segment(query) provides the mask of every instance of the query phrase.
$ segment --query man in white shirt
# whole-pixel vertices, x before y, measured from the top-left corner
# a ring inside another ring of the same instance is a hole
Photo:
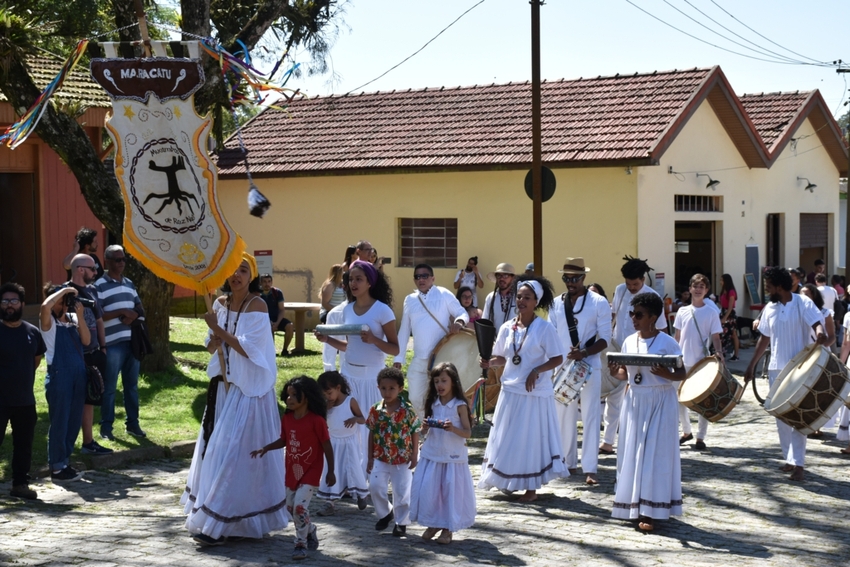
[[[822,345],[827,342],[827,335],[824,330],[824,321],[820,311],[810,299],[799,294],[792,293],[792,277],[786,269],[779,267],[770,267],[764,273],[765,287],[771,302],[764,308],[760,321],[759,330],[761,334],[751,361],[745,373],[745,385],[754,378],[755,365],[769,345],[771,349],[771,356],[768,370],[771,387],[776,378],[789,361],[811,342],[810,328],[814,330],[817,344]],[[776,422],[780,443],[786,462],[780,469],[784,472],[791,472],[790,480],[800,481],[804,479],[804,466],[807,437],[777,418]]]
[[[824,308],[834,312],[835,303],[838,299],[838,293],[832,286],[827,285],[827,278],[825,274],[820,273],[815,275],[815,284],[820,292],[824,303]]]
[[[556,298],[549,314],[549,321],[555,328],[567,354],[565,364],[575,361],[583,361],[590,365],[591,371],[580,392],[583,433],[581,462],[583,472],[586,476],[586,484],[593,486],[598,485],[597,472],[601,414],[601,365],[600,354],[607,346],[611,336],[611,309],[606,299],[587,289],[584,284],[585,274],[591,270],[585,266],[583,257],[566,258],[561,272],[568,292]],[[561,430],[563,455],[568,468],[573,475],[577,467],[577,443],[578,401],[574,400],[570,405],[555,404]]]
[[[454,282],[454,289],[458,290],[462,287],[468,287],[472,290],[473,296],[473,307],[478,307],[478,295],[477,288],[484,288],[484,283],[478,269],[478,256],[469,257],[466,268],[457,272]]]
[[[494,291],[488,294],[486,298],[483,313],[483,318],[492,321],[498,334],[499,328],[507,321],[513,318],[516,313],[516,302],[514,286],[515,276],[515,269],[510,263],[499,263],[495,271],[487,274],[488,280],[497,283]]]
[[[434,348],[440,340],[448,334],[456,333],[466,326],[469,320],[467,312],[449,290],[435,285],[433,269],[428,264],[418,264],[414,270],[414,279],[418,290],[405,297],[402,318],[398,334],[400,351],[394,360],[394,366],[400,369],[405,360],[406,350],[411,333],[414,337],[414,357],[407,371],[409,398],[418,416],[424,416],[424,405],[428,390],[428,360]]]
[[[707,277],[702,274],[696,274],[690,280],[689,289],[691,297],[691,304],[680,308],[676,313],[674,324],[675,338],[682,350],[685,369],[688,374],[694,365],[709,355],[709,343],[714,345],[716,356],[723,362],[723,352],[720,337],[723,330],[716,305],[705,301],[705,297],[710,289],[710,283]],[[679,417],[683,432],[680,444],[693,439],[689,409],[680,403]],[[705,440],[709,421],[700,414],[698,422],[697,440],[694,446],[696,450],[706,450]]]
[[[655,290],[645,284],[645,276],[651,269],[645,260],[625,256],[626,263],[621,267],[621,273],[624,279],[624,283],[617,286],[615,290],[612,303],[613,309],[612,314],[614,326],[612,333],[612,350],[619,353],[625,339],[635,332],[629,317],[629,312],[632,299],[640,293],[653,293],[658,294]],[[604,413],[605,430],[603,441],[599,451],[605,454],[613,454],[613,443],[619,424],[620,411],[625,389],[620,389],[606,398],[606,405]],[[667,327],[666,317],[659,317],[656,323],[656,328],[666,331]]]

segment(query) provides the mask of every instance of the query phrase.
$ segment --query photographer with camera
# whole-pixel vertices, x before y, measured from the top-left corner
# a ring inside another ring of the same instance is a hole
[[[47,375],[45,381],[45,389],[50,424],[48,432],[48,456],[52,482],[59,483],[78,480],[83,474],[70,467],[70,459],[81,425],[86,392],[87,372],[82,350],[91,343],[90,329],[84,324],[84,305],[77,300],[77,290],[72,287],[57,287],[49,283],[44,286],[47,297],[41,305],[39,327],[46,346]]]
[[[93,285],[97,275],[97,265],[89,254],[78,254],[71,260],[71,279],[64,285],[76,290],[76,299],[84,306],[84,321],[89,330],[91,337],[90,343],[83,349],[84,359],[87,366],[93,366],[97,368],[102,377],[106,375],[107,363],[103,310],[98,300],[97,293]],[[103,447],[93,439],[93,429],[94,407],[102,404],[102,395],[92,399],[87,392],[82,419],[83,442],[80,450],[85,454],[98,455],[112,454],[113,450]]]

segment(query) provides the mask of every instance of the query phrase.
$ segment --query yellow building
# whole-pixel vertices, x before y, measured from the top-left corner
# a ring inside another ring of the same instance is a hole
[[[823,257],[831,274],[837,265],[838,177],[845,174],[848,157],[838,128],[818,91],[737,97],[719,67],[543,83],[543,163],[555,173],[558,189],[543,207],[544,273],[562,289],[557,272],[566,256],[583,256],[591,270],[588,280],[601,283],[610,294],[620,278],[623,255],[644,257],[662,279],[652,282],[670,297],[698,270],[717,282],[721,273],[731,273],[743,301],[744,273],[771,264],[811,267],[814,258]],[[521,272],[532,259],[531,202],[523,188],[531,160],[530,84],[516,84],[400,91],[307,99],[293,102],[287,112],[266,110],[242,130],[253,178],[273,205],[262,221],[250,216],[246,205],[247,183],[237,141],[231,138],[220,157],[220,200],[230,222],[254,250],[272,249],[276,282],[290,301],[314,301],[331,264],[342,262],[346,246],[364,238],[391,260],[384,271],[392,279],[398,313],[403,295],[413,290],[412,265],[423,260],[434,265],[438,284],[451,289],[456,270],[477,254],[483,276],[500,262],[510,262]],[[479,291],[479,305],[490,287]]]

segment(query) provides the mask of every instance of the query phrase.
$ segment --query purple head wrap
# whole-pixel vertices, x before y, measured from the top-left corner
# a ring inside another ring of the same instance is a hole
[[[360,260],[356,260],[350,265],[349,270],[356,268],[360,268],[364,273],[370,285],[370,286],[374,286],[378,279],[378,274],[376,269],[373,264],[365,261]]]

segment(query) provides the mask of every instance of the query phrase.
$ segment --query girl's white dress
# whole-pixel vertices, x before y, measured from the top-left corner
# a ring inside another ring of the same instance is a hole
[[[476,514],[476,501],[472,477],[468,462],[468,453],[465,439],[451,432],[431,427],[420,451],[420,460],[414,472],[411,489],[410,520],[427,527],[447,529],[453,532],[473,526]],[[456,427],[461,427],[461,422],[458,412],[458,406],[467,407],[463,401],[454,398],[445,405],[438,399],[432,406],[434,419],[448,420]]]
[[[329,500],[338,500],[346,493],[355,498],[365,498],[370,493],[362,465],[362,438],[365,426],[357,424],[351,428],[346,428],[343,422],[355,416],[351,410],[351,396],[347,396],[340,405],[328,408],[327,417],[327,423],[334,455],[336,483],[330,487],[326,483],[327,462],[317,494],[318,498]]]
[[[202,533],[211,537],[236,536],[255,538],[287,526],[290,516],[286,509],[285,474],[283,451],[271,451],[262,458],[251,458],[250,452],[280,438],[281,423],[274,389],[276,378],[275,348],[266,312],[242,312],[236,325],[236,312],[231,312],[227,330],[236,335],[248,358],[231,349],[229,355],[228,392],[222,382],[218,387],[214,429],[207,445],[203,439],[203,428],[199,434],[185,489],[181,499],[187,517],[185,525],[191,534]],[[207,372],[210,378],[222,374],[218,356],[215,352],[211,358]],[[213,306],[220,326],[226,327],[227,308],[216,301]]]
[[[562,453],[560,429],[556,413],[551,371],[540,373],[531,392],[526,392],[525,383],[532,369],[557,356],[563,356],[563,346],[554,328],[547,320],[537,317],[527,329],[513,329],[514,319],[501,326],[492,354],[505,357],[507,362],[501,380],[502,385],[484,455],[478,487],[484,489],[495,488],[512,491],[525,490],[536,490],[554,478],[569,476]],[[511,360],[518,353],[521,360],[517,365]]]
[[[638,519],[640,515],[661,520],[682,515],[682,498],[680,452],[678,440],[678,405],[677,389],[678,383],[653,375],[648,367],[628,366],[629,386],[622,405],[617,464],[617,478],[612,517],[624,519]],[[681,355],[681,350],[677,342],[667,334],[660,333],[652,339],[644,340],[636,333],[626,338],[622,347],[622,353]]]

